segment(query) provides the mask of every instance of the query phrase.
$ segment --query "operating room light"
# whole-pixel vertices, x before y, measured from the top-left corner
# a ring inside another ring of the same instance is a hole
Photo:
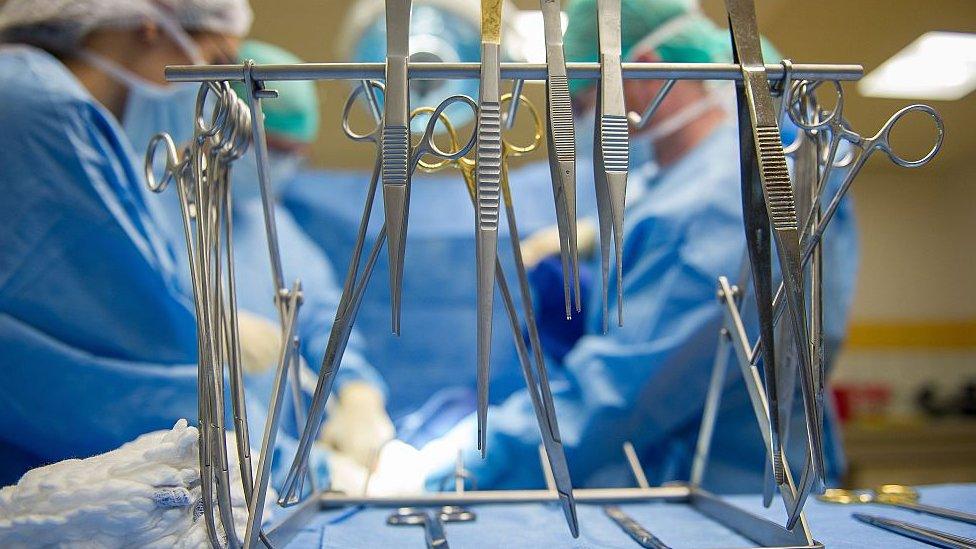
[[[530,63],[545,63],[546,57],[543,17],[541,11],[533,10],[520,10],[515,13],[514,20],[514,29],[517,35],[517,46],[518,52],[524,61]],[[561,13],[562,30],[565,32],[568,22],[567,14]]]
[[[964,97],[976,88],[976,34],[951,32],[929,32],[922,35],[862,79],[857,86],[863,96],[877,97],[944,100],[956,100]]]

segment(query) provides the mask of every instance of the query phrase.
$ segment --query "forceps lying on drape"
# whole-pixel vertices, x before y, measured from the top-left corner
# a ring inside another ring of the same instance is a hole
[[[502,265],[496,254],[495,263],[496,280],[510,321],[517,353],[540,430],[547,457],[568,525],[573,536],[578,537],[578,522],[570,477],[564,449],[560,439],[558,425],[537,325],[535,320],[530,288],[521,253],[520,241],[507,171],[507,158],[526,154],[536,149],[542,139],[543,127],[538,111],[525,97],[520,95],[517,100],[522,103],[532,116],[534,124],[534,139],[530,144],[522,146],[512,143],[503,136],[501,140],[501,170],[500,187],[506,215],[516,271],[518,277],[523,309],[533,356],[531,360],[522,335],[518,316]],[[476,160],[464,156],[454,159],[447,159],[432,163],[419,162],[421,167],[427,171],[436,171],[451,163],[460,171],[474,205],[476,198]],[[437,113],[450,138],[452,149],[457,149],[458,141],[456,132],[445,114]],[[507,101],[514,101],[512,93],[501,96],[500,105]],[[435,117],[433,109],[416,109],[415,114],[430,112]]]
[[[311,448],[324,416],[325,408],[364,293],[380,251],[387,238],[387,227],[384,223],[369,254],[361,276],[357,277],[371,211],[379,178],[382,144],[381,136],[382,126],[378,118],[374,118],[377,125],[366,133],[357,133],[352,129],[350,118],[353,106],[361,95],[366,94],[374,116],[379,112],[373,95],[376,90],[383,91],[383,85],[373,81],[366,81],[352,92],[346,102],[343,114],[343,130],[352,140],[372,142],[377,150],[377,159],[370,182],[355,245],[317,383],[296,455],[288,472],[279,501],[282,506],[296,503],[301,494]],[[448,160],[456,159],[466,154],[474,147],[476,134],[472,133],[467,143],[458,150],[446,152],[436,147],[433,137],[436,122],[443,111],[455,103],[464,104],[473,110],[477,108],[476,103],[467,96],[451,96],[442,101],[434,111],[436,115],[431,118],[418,145],[412,147],[410,169],[414,172],[421,156],[429,154]]]

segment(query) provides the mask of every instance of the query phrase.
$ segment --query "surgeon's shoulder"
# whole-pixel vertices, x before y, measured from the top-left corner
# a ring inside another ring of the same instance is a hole
[[[79,110],[89,108],[91,101],[90,95],[61,61],[43,50],[27,46],[17,45],[0,46],[0,82],[4,83],[5,100],[0,103],[0,119],[6,125],[28,120],[37,121],[39,117],[56,114],[64,117],[71,108]]]

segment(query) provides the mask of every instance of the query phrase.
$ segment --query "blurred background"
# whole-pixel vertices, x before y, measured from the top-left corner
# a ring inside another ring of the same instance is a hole
[[[900,169],[878,155],[865,167],[852,190],[860,227],[862,260],[849,336],[831,379],[845,423],[845,438],[850,461],[848,486],[869,486],[895,478],[906,484],[976,480],[976,295],[968,286],[976,282],[973,236],[976,232],[976,126],[976,101],[971,92],[956,100],[920,99],[936,108],[945,118],[946,137],[943,151],[921,171]],[[860,63],[868,74],[928,31],[976,32],[976,2],[969,0],[939,0],[935,2],[761,0],[756,3],[761,31],[793,62]],[[357,7],[355,0],[250,0],[256,14],[252,36],[286,47],[309,61],[342,61],[339,38],[347,18]],[[312,155],[313,167],[371,169],[373,148],[345,139],[339,126],[343,104],[350,88],[347,82],[320,83],[322,130]],[[865,97],[854,84],[846,84],[845,114],[859,133],[870,135],[910,99]],[[907,155],[921,156],[933,141],[932,123],[919,117],[891,139]],[[523,39],[522,47],[543,61],[541,18],[505,13]],[[702,0],[703,11],[720,24],[726,17],[722,0]],[[541,83],[526,83],[525,93],[543,105]],[[538,10],[537,0],[512,0],[520,10]],[[966,64],[976,66],[976,47],[969,43]],[[521,162],[545,159],[541,150]]]
[[[849,337],[833,375],[833,388],[845,418],[845,436],[850,459],[849,485],[866,486],[893,478],[909,483],[976,480],[976,296],[967,286],[976,282],[976,261],[971,235],[976,235],[976,167],[973,163],[976,152],[976,102],[971,93],[958,100],[926,100],[946,118],[946,142],[941,154],[921,171],[905,170],[877,157],[863,170],[852,191],[861,229],[862,263]],[[868,73],[928,31],[976,32],[976,4],[970,0],[942,0],[932,3],[878,0],[824,0],[817,2],[775,0],[756,2],[761,30],[794,62],[860,63]],[[343,33],[343,23],[356,3],[351,0],[306,0],[299,2],[251,0],[256,15],[253,36],[290,48],[309,61],[340,61],[336,37]],[[344,138],[339,127],[342,104],[349,90],[347,82],[321,83],[322,133],[312,158],[316,166],[371,168],[372,149]],[[864,97],[852,83],[847,85],[845,113],[859,132],[871,135],[892,113],[912,100]],[[935,133],[930,122],[920,117],[892,138],[899,150],[924,154]],[[525,39],[524,47],[535,52],[542,47],[541,24],[528,16],[516,23]],[[723,0],[702,0],[704,11],[719,23],[725,18]],[[542,105],[541,83],[526,83],[526,92]],[[538,10],[537,1],[514,0],[521,10]],[[541,150],[530,161],[545,158]],[[975,51],[968,63],[976,63]]]

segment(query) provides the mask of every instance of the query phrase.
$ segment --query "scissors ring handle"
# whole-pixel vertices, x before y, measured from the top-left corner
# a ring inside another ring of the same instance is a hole
[[[195,125],[196,133],[195,138],[200,141],[215,137],[226,125],[230,109],[228,102],[229,95],[234,93],[226,82],[206,82],[201,85],[196,98],[195,111]],[[216,101],[212,108],[210,115],[206,117],[206,110],[207,96],[212,92],[216,97]]]
[[[415,162],[419,162],[419,158],[429,153],[448,161],[455,161],[466,155],[475,146],[478,132],[474,129],[465,145],[453,151],[444,151],[439,148],[433,138],[436,126],[439,120],[447,127],[453,129],[444,111],[448,107],[455,103],[465,103],[477,114],[477,103],[467,95],[451,95],[445,99],[432,111],[415,154]],[[456,145],[457,141],[455,132],[452,145]]]
[[[416,154],[417,162],[417,166],[426,172],[434,172],[439,170],[451,163],[459,161],[447,158],[433,151],[432,142],[432,137],[427,144],[422,142],[418,145]],[[450,120],[445,113],[441,112],[436,116],[444,127],[453,148],[458,147],[458,139],[457,132]],[[410,114],[411,121],[416,117],[423,114],[430,114],[433,121],[436,108],[427,106],[414,109]],[[439,157],[440,160],[433,162],[428,162],[423,159],[426,154]],[[422,139],[428,139],[428,134],[426,130]],[[427,127],[431,127],[429,123]]]
[[[378,142],[381,123],[367,132],[363,133],[359,133],[352,129],[350,119],[352,108],[359,96],[367,91],[367,87],[378,90],[385,93],[385,87],[383,83],[373,80],[364,80],[362,85],[356,86],[347,99],[343,109],[342,120],[342,129],[346,136],[355,141],[374,141]]]
[[[905,107],[896,112],[882,127],[872,140],[877,141],[879,147],[883,149],[892,161],[899,166],[910,168],[918,167],[926,164],[939,153],[944,141],[944,121],[937,111],[930,106],[922,104],[914,104]],[[930,150],[923,156],[917,159],[908,159],[900,155],[891,147],[890,138],[891,131],[900,120],[911,112],[922,112],[931,117],[935,125],[937,133],[935,142]]]
[[[152,192],[159,193],[164,191],[167,187],[170,181],[176,177],[176,172],[179,168],[180,163],[174,142],[171,136],[167,133],[157,133],[151,139],[148,144],[144,162],[144,171],[148,187]],[[160,144],[165,155],[166,162],[162,178],[157,179],[154,173],[154,161],[158,150],[160,150]]]
[[[795,99],[791,104],[788,110],[790,118],[797,126],[806,131],[817,131],[836,124],[841,120],[843,111],[844,95],[844,91],[839,81],[831,81],[836,93],[836,105],[829,111],[823,111],[818,114],[829,113],[824,116],[810,122],[805,122],[803,114],[798,110],[804,95],[809,95],[814,93],[819,84],[812,84],[808,82],[804,82],[798,87],[804,91],[795,95]],[[819,104],[815,100],[813,104]]]
[[[504,141],[507,154],[514,156],[520,156],[533,151],[540,145],[543,135],[543,126],[541,117],[534,104],[523,95],[519,94],[516,100],[520,102],[528,109],[532,116],[534,125],[534,134],[533,141],[527,145],[517,145],[505,140]],[[500,105],[515,100],[513,93],[506,93],[500,97]]]

